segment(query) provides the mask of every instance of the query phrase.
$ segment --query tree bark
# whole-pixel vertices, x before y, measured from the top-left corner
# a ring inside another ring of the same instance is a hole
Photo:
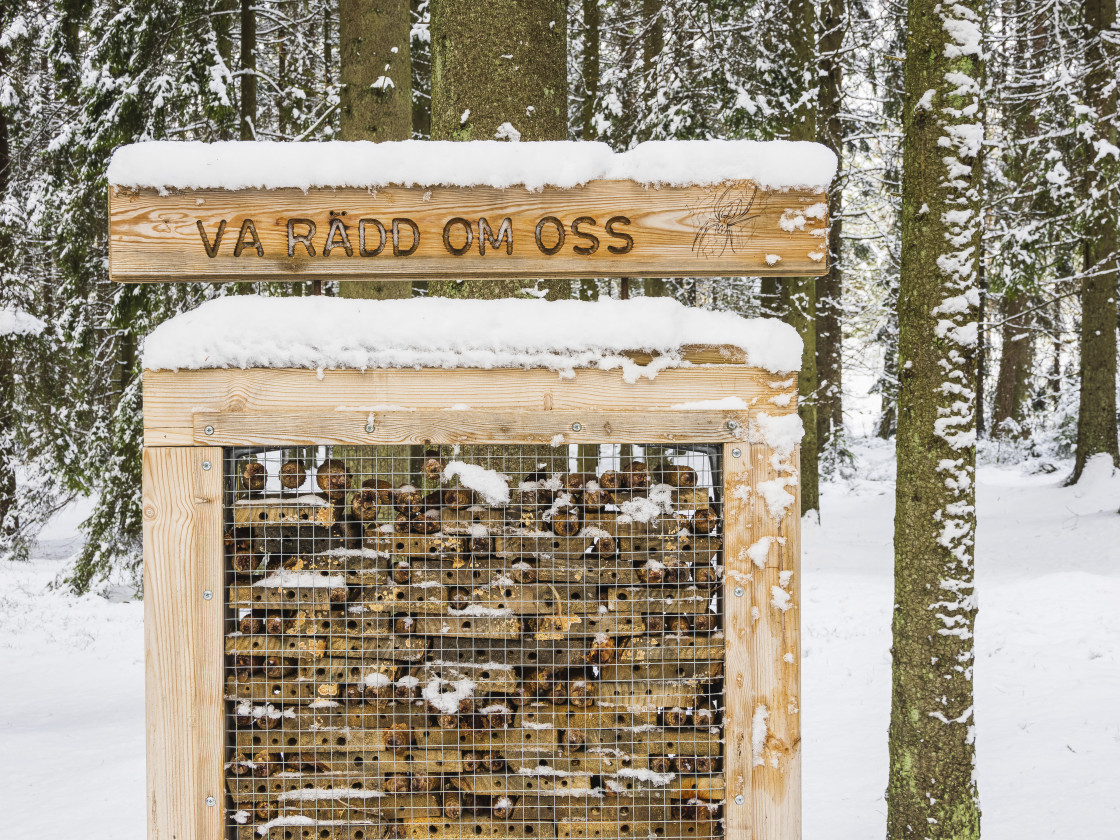
[[[15,373],[11,346],[6,346],[0,354],[0,553],[10,549],[13,536],[19,531],[15,510],[17,501],[15,435]],[[6,196],[10,180],[11,162],[8,129],[8,117],[5,109],[0,107],[0,197]],[[12,251],[10,237],[6,224],[0,224],[0,267],[7,270]],[[7,50],[0,44],[0,75],[9,73]],[[9,337],[5,341],[10,344],[14,339]]]
[[[560,0],[500,0],[486,5],[460,0],[433,0],[431,11],[432,85],[432,138],[440,140],[493,140],[502,124],[509,123],[524,141],[567,139],[566,4]],[[492,299],[519,296],[527,283],[523,279],[469,278],[460,280],[434,279],[428,285],[433,296]],[[551,299],[570,297],[571,281],[549,281],[542,284]]]
[[[1081,349],[1080,368],[1081,378],[1075,466],[1072,481],[1077,482],[1090,458],[1101,453],[1110,456],[1114,465],[1120,465],[1116,415],[1117,336],[1117,286],[1120,273],[1117,269],[1117,224],[1115,163],[1110,165],[1108,155],[1098,157],[1090,143],[1087,153],[1084,195],[1102,194],[1085,226],[1084,263],[1086,273],[1081,286]],[[1085,83],[1084,101],[1096,114],[1100,128],[1097,136],[1115,146],[1119,141],[1115,124],[1118,95],[1113,83],[1113,69],[1118,50],[1103,38],[1116,23],[1117,11],[1115,0],[1087,0],[1084,8],[1087,34],[1086,57],[1089,68]]]
[[[798,408],[805,430],[801,445],[801,514],[819,510],[819,454],[817,388],[817,282],[815,277],[790,278],[782,284],[782,306],[785,320],[797,329],[804,343],[801,371],[798,378],[799,396]],[[800,105],[793,111],[790,140],[817,140],[816,112],[818,85],[818,67],[815,12],[812,0],[792,0],[790,43],[794,61],[794,72],[799,74]]]
[[[1010,438],[1019,437],[1025,418],[1029,396],[1029,379],[1032,363],[1032,339],[1029,329],[1030,324],[1024,316],[1028,301],[1025,292],[1019,292],[1013,296],[1005,297],[1001,307],[1001,353],[993,406],[991,435],[995,438]]]
[[[412,72],[410,56],[411,9],[409,0],[381,0],[376,4],[355,0],[339,0],[340,114],[340,136],[342,140],[397,141],[410,139],[412,130]],[[340,282],[339,297],[367,299],[394,299],[411,297],[412,289],[410,282],[373,280]]]
[[[594,119],[598,103],[600,80],[600,58],[601,12],[598,0],[582,0],[582,10],[584,30],[583,50],[581,63],[584,88],[584,97],[581,107],[581,139],[586,140],[594,140],[598,137]]]
[[[981,173],[979,158],[984,129],[979,120],[982,67],[979,43],[982,0],[964,0],[949,6],[934,0],[911,0],[908,9],[903,125],[903,167],[899,328],[900,387],[897,444],[894,601],[887,832],[889,840],[920,837],[940,840],[980,838],[980,814],[976,787],[972,675],[974,660],[975,417],[978,271],[980,249]]]
[[[842,393],[842,276],[841,255],[842,233],[842,181],[838,181],[829,192],[829,265],[827,274],[817,279],[817,358],[818,394],[817,417],[819,447],[823,450],[829,446],[835,436],[843,436]],[[820,124],[819,141],[834,151],[840,162],[843,154],[844,132],[841,116],[842,106],[843,68],[841,53],[847,15],[847,0],[826,0],[821,9],[819,120]]]
[[[240,140],[256,140],[257,104],[257,62],[256,11],[253,5],[253,0],[240,0],[240,22],[241,26],[240,41]]]

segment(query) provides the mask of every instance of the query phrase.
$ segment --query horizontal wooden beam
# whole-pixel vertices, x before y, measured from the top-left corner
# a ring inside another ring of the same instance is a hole
[[[743,420],[757,413],[786,414],[796,410],[796,376],[781,377],[741,365],[708,365],[664,370],[654,378],[625,383],[621,371],[577,370],[571,379],[547,370],[434,370],[316,371],[297,369],[228,369],[144,372],[145,444],[172,446],[271,443],[389,443],[454,438],[459,443],[473,435],[495,434],[498,441],[530,434],[546,443],[562,432],[566,442],[618,441],[626,438],[653,443],[681,433],[677,441],[731,440],[731,436],[717,427],[736,416]],[[687,410],[674,407],[730,398],[739,398],[746,408]],[[364,432],[372,413],[375,432]],[[205,426],[214,426],[214,435],[205,435]],[[586,431],[571,431],[575,421]]]
[[[746,411],[689,411],[537,412],[489,411],[401,411],[312,413],[308,412],[227,413],[195,412],[193,442],[200,445],[289,445],[484,444],[510,442],[547,445],[635,442],[654,444],[693,443],[719,443],[740,439],[747,427],[748,416]]]
[[[819,276],[827,270],[826,194],[806,190],[769,191],[743,180],[709,187],[653,188],[629,181],[594,181],[574,189],[454,188],[181,190],[110,188],[110,278],[120,282],[385,279],[407,281],[441,276],[566,277],[624,276]]]

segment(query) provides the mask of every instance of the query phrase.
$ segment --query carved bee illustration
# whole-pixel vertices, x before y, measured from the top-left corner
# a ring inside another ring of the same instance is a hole
[[[692,249],[698,255],[704,257],[720,257],[730,248],[733,252],[749,238],[751,233],[748,227],[761,214],[751,212],[758,197],[758,187],[752,184],[736,183],[724,186],[715,191],[707,200],[693,210],[693,216],[698,221]]]

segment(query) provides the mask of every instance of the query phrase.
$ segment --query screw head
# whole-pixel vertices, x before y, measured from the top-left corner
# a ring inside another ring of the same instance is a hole
[[[572,431],[577,432],[582,431],[582,426],[580,422],[574,422],[571,427]]]
[[[205,805],[212,807],[216,805],[216,799],[212,796],[208,796],[205,800]]]
[[[375,426],[373,422],[369,422],[364,426],[366,433],[373,433],[375,429]]]
[[[211,424],[204,427],[204,435],[210,436],[214,434],[214,428]]]
[[[208,601],[213,598],[213,592],[210,590],[205,590],[203,593],[203,598]]]
[[[204,471],[209,471],[212,467],[211,461],[204,461],[201,466]]]
[[[740,805],[744,804],[745,800],[743,795],[737,795],[735,798],[735,803]]]
[[[744,594],[744,589],[741,587],[736,587],[734,590],[734,595],[737,597],[742,597]]]
[[[734,448],[731,453],[733,457],[737,458],[741,457],[742,453],[739,448]]]
[[[731,431],[736,431],[739,427],[739,423],[734,420],[728,420],[726,424],[726,428]]]

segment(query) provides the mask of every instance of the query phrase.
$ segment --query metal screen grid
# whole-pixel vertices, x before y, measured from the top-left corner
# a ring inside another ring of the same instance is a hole
[[[566,840],[682,840],[723,835],[722,716],[723,662],[720,446],[377,446],[225,450],[227,836],[239,840],[369,840],[375,838]]]

